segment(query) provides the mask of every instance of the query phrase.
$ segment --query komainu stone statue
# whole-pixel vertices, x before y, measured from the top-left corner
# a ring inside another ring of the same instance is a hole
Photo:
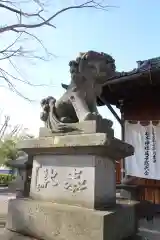
[[[66,89],[66,91],[61,98],[57,100],[53,97],[47,97],[41,101],[41,106],[43,110],[41,114],[41,120],[45,122],[46,127],[50,129],[53,133],[56,132],[67,132],[72,131],[71,123],[74,123],[92,120],[98,121],[102,119],[98,112],[96,100],[98,96],[100,96],[102,90],[102,86],[106,80],[114,76],[115,74],[115,61],[110,55],[93,51],[89,51],[85,53],[80,53],[79,57],[75,61],[71,61],[69,64],[70,67],[71,81],[69,85],[62,84],[62,87]],[[111,121],[105,119],[108,123],[108,124],[112,125]]]

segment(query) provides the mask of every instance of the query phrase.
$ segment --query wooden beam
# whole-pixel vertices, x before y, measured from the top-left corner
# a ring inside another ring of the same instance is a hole
[[[106,105],[111,112],[114,116],[116,119],[120,124],[122,127],[122,123],[120,118],[113,108],[109,103],[106,103]]]
[[[116,119],[120,124],[122,127],[122,122],[120,118],[111,105],[105,100],[100,97],[100,99],[108,108],[109,109]]]

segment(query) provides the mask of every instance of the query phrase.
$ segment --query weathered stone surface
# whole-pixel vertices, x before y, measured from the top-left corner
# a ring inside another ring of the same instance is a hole
[[[23,234],[29,235],[39,239],[52,240],[60,240],[65,239],[76,240],[119,240],[134,234],[136,230],[135,225],[135,218],[134,207],[131,205],[121,205],[117,206],[114,210],[106,211],[99,211],[91,210],[83,208],[70,206],[61,204],[48,203],[39,201],[17,199],[9,201],[9,206],[8,219],[6,227],[11,230],[19,232]]]
[[[38,199],[60,203],[75,205],[81,206],[89,208],[101,209],[105,206],[111,205],[115,205],[116,201],[116,188],[115,167],[115,163],[110,159],[106,157],[95,156],[87,155],[80,156],[66,155],[38,155],[34,157],[32,173],[31,187],[30,192],[30,196],[34,199]]]
[[[103,119],[98,121],[94,120],[86,121],[74,123],[68,123],[67,125],[71,127],[69,128],[73,130],[67,133],[67,134],[71,135],[76,134],[85,134],[102,133],[107,133],[107,134],[109,138],[113,138],[114,136],[114,131],[110,126],[107,119]],[[45,127],[41,127],[39,133],[39,137],[52,137],[55,135],[64,135],[64,133],[62,132],[56,133],[52,133],[51,130]]]
[[[68,135],[68,134],[60,136],[59,135],[55,135],[52,137],[48,137],[36,139],[31,139],[25,140],[17,144],[19,149],[40,148],[44,148],[48,147],[49,148],[54,147],[52,148],[69,147],[74,147],[79,146],[77,147],[94,146],[102,146],[107,145],[110,143],[110,139],[108,138],[107,134],[103,133],[94,133],[96,134],[92,134],[74,135]]]
[[[2,239],[3,240],[38,240],[38,239],[31,237],[25,236],[20,234],[6,229],[3,234]]]
[[[125,157],[132,155],[134,153],[134,149],[132,146],[117,139],[109,139],[107,134],[105,133],[94,133],[96,134],[71,135],[57,136],[34,139],[25,140],[19,143],[17,147],[22,150],[23,150],[28,153],[34,155],[42,153],[63,154],[77,154],[75,155],[81,154],[79,155],[87,154],[94,155],[92,154],[100,155],[104,155],[109,157],[114,160],[118,160]]]
[[[69,66],[70,66],[71,80],[69,86],[67,86],[66,91],[58,101],[53,97],[47,97],[41,101],[42,112],[41,116],[41,120],[44,121],[46,126],[53,132],[72,132],[73,130],[68,123],[73,123],[102,118],[98,113],[97,105],[96,102],[97,98],[101,95],[103,84],[109,78],[116,74],[115,69],[115,62],[113,58],[109,55],[104,53],[100,53],[93,51],[89,51],[82,54],[74,61],[70,61]]]

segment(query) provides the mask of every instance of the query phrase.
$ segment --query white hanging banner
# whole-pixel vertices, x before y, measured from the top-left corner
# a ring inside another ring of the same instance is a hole
[[[125,142],[129,143],[130,144],[135,147],[135,152],[133,156],[127,157],[125,160],[125,164],[126,174],[129,175],[138,177],[143,178],[151,179],[160,180],[160,125],[158,125],[154,126],[151,121],[150,124],[146,126],[142,126],[139,121],[137,124],[132,124],[127,121],[125,123]]]

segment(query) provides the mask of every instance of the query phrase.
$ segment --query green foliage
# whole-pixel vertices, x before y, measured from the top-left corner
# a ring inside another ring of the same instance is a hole
[[[26,139],[32,138],[32,136],[26,135],[20,135],[18,136],[6,136],[5,138],[1,139],[0,140],[0,165],[4,164],[7,162],[5,161],[12,160],[16,160],[17,157],[20,157],[18,156],[23,154],[21,153],[20,155],[18,149],[17,150],[16,146],[18,142],[23,140]]]
[[[0,185],[7,185],[17,177],[15,175],[7,174],[0,174]]]
[[[2,141],[1,139],[0,144],[0,164],[4,164],[8,159],[12,159],[12,160],[16,159],[17,155],[16,142],[14,139],[6,139]]]

